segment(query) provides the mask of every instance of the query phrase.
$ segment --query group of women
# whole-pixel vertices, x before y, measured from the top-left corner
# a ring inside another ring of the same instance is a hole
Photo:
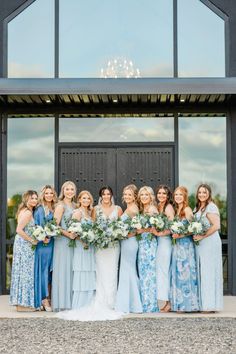
[[[39,199],[36,191],[27,191],[23,196],[17,215],[17,233],[14,244],[10,299],[10,303],[17,306],[18,311],[32,311],[43,308],[47,311],[55,311],[60,318],[71,320],[102,320],[119,318],[125,313],[159,312],[158,300],[165,301],[160,312],[213,312],[223,310],[223,286],[221,240],[218,231],[220,227],[220,218],[218,209],[212,200],[211,189],[208,185],[202,184],[198,187],[196,195],[196,208],[192,211],[188,204],[188,190],[182,186],[177,187],[172,195],[169,188],[164,185],[157,186],[156,195],[151,187],[145,186],[138,191],[135,185],[129,185],[124,188],[122,197],[126,207],[124,211],[114,203],[113,192],[108,185],[100,189],[98,206],[93,207],[93,197],[89,191],[81,191],[76,199],[76,186],[71,180],[63,184],[58,200],[53,187],[47,185],[43,188]],[[129,234],[127,239],[112,245],[105,249],[95,250],[92,245],[87,250],[78,235],[68,231],[68,221],[72,218],[86,224],[101,217],[112,220],[131,218],[140,213],[147,215],[165,214],[170,221],[176,217],[192,221],[194,214],[197,219],[205,218],[208,227],[205,235],[170,234],[170,230],[159,231],[152,227],[138,230]],[[35,224],[43,225],[54,217],[61,229],[61,236],[47,238],[44,243],[35,241],[30,234],[30,227]],[[68,241],[75,238],[76,248],[68,247]],[[36,251],[32,250],[32,244],[36,245]],[[194,244],[197,240],[199,245]]]

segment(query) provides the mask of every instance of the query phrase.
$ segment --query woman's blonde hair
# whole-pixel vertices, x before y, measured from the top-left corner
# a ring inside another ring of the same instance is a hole
[[[73,186],[75,190],[75,194],[73,198],[72,197],[72,201],[75,202],[76,198],[76,194],[77,190],[75,183],[71,181],[66,181],[66,183],[65,181],[61,187],[60,195],[59,195],[58,199],[59,201],[63,201],[64,197],[65,197],[64,193],[64,189],[69,185],[72,185]]]
[[[150,197],[151,200],[150,205],[156,206],[155,196],[154,192],[152,188],[148,186],[145,186],[141,187],[138,193],[138,198],[139,208],[142,213],[144,209],[144,207],[140,199],[140,197],[143,191],[145,191],[149,193]]]
[[[16,214],[16,218],[18,218],[20,212],[24,209],[30,210],[31,211],[28,207],[27,205],[29,198],[33,196],[34,195],[36,195],[38,198],[38,194],[37,191],[31,190],[27,190],[29,191],[24,192],[22,196],[22,201],[18,207],[17,213]]]
[[[84,190],[80,192],[77,198],[77,203],[78,209],[81,205],[81,204],[80,200],[84,194],[87,194],[89,196],[90,200],[90,204],[88,208],[89,211],[91,212],[93,210],[93,206],[94,200],[92,195],[89,191],[85,190]]]
[[[45,193],[47,189],[51,189],[51,190],[53,193],[53,199],[51,203],[52,204],[52,208],[53,210],[55,209],[55,205],[57,202],[57,194],[54,188],[50,185],[46,185],[43,187],[42,188],[40,192],[39,199],[39,203],[43,205],[47,204],[46,203],[45,197]]]
[[[186,187],[182,186],[178,186],[174,191],[173,195],[174,203],[175,212],[177,213],[178,211],[178,216],[182,218],[185,217],[185,211],[184,213],[185,208],[189,206],[188,201],[188,191]],[[177,203],[175,201],[175,195],[178,190],[183,194],[183,205],[180,210],[179,207]]]
[[[128,185],[123,188],[122,201],[124,204],[124,195],[125,191],[129,190],[133,192],[134,199],[134,203],[138,205],[138,189],[134,184],[130,184]]]

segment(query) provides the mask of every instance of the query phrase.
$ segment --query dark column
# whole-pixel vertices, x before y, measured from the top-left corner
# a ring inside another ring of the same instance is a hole
[[[1,130],[0,143],[1,166],[0,171],[0,229],[0,243],[1,247],[0,260],[0,294],[5,293],[6,289],[6,218],[7,196],[7,190],[6,186],[7,174],[7,169],[6,165],[7,159],[7,118],[2,115],[0,115]]]

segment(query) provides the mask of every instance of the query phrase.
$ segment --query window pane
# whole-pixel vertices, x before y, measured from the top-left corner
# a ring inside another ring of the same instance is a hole
[[[61,142],[135,142],[174,141],[174,118],[170,118],[164,117],[166,118],[60,118],[60,124],[59,137]]]
[[[141,77],[168,77],[173,76],[173,17],[172,0],[128,0],[113,1],[107,0],[100,1],[86,0],[60,0],[60,77],[102,77],[106,75],[101,73],[101,69],[108,70],[108,77],[115,77],[116,72],[118,77],[135,76],[129,74],[136,71],[132,69],[139,69]]]
[[[43,77],[54,77],[54,0],[37,0],[25,10],[12,20],[8,25],[8,77],[24,77],[28,78]]]
[[[224,21],[217,15],[199,0],[178,0],[178,73],[180,77],[221,77],[225,76],[225,46]]]
[[[7,250],[7,283],[6,285],[9,289],[10,283],[11,268],[12,258],[12,247],[15,235],[15,230],[16,224],[15,215],[20,202],[22,193],[28,189],[33,189],[39,191],[44,184],[54,184],[54,118],[10,118],[8,121],[8,162],[7,166],[8,182],[7,189],[8,203],[7,226],[7,237],[8,241]]]

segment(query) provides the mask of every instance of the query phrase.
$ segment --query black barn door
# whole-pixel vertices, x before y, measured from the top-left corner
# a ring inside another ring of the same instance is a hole
[[[121,198],[123,186],[133,183],[139,188],[144,185],[150,186],[155,190],[158,184],[167,184],[173,189],[175,185],[174,170],[174,145],[159,146],[158,145],[142,146],[113,145],[89,144],[78,145],[66,144],[60,144],[59,151],[59,188],[66,180],[73,180],[77,186],[78,191],[85,190],[89,190],[94,197],[96,203],[98,199],[98,193],[100,188],[104,185],[110,185],[114,192],[116,203],[121,205]]]

